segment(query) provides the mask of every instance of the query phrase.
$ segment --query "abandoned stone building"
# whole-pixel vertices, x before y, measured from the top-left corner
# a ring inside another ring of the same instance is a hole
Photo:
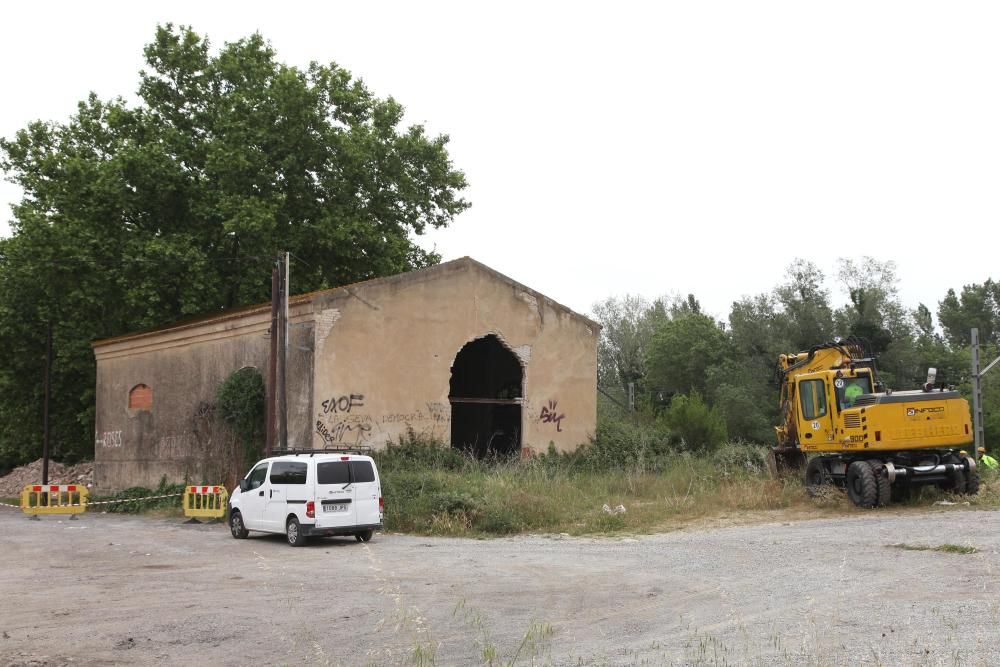
[[[588,439],[596,425],[597,345],[600,325],[468,257],[421,270],[290,298],[287,379],[288,445],[294,449],[367,446],[378,448],[410,431],[481,454],[524,455],[554,447],[570,451]],[[266,373],[269,349],[270,304],[264,304],[93,343],[97,366],[94,487],[105,492],[133,486],[155,486],[159,481],[230,482],[241,463],[232,435],[213,411],[219,385],[234,372]]]

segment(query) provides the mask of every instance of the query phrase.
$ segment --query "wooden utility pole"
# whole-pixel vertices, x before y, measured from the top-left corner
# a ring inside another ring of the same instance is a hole
[[[269,342],[268,373],[266,388],[266,422],[265,457],[270,457],[274,449],[276,429],[276,389],[278,338],[279,286],[279,269],[276,265],[272,270],[271,299],[271,320],[269,332],[270,338]]]
[[[52,325],[50,320],[47,327],[45,362],[43,385],[43,455],[42,484],[47,485],[49,481],[48,475],[50,451],[50,413],[51,376],[52,356]]]
[[[284,252],[281,256],[279,267],[279,279],[281,284],[278,332],[280,336],[280,346],[278,351],[277,396],[278,436],[278,448],[288,450],[287,405],[286,397],[289,315],[289,252]]]

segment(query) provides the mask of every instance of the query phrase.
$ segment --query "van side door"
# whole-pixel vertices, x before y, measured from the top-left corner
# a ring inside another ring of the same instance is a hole
[[[356,524],[360,526],[371,526],[380,525],[380,518],[379,503],[380,489],[375,470],[371,461],[362,459],[350,461],[351,475],[355,493],[354,503],[356,507]]]
[[[296,512],[301,520],[305,515],[305,487],[308,464],[304,461],[274,461],[271,467],[265,497],[263,520],[264,531],[284,532],[285,520],[290,512]]]
[[[316,488],[315,503],[316,527],[337,529],[353,527],[356,523],[356,514],[355,493],[351,480],[349,460],[326,460],[316,462]]]
[[[247,492],[241,492],[241,513],[243,517],[244,526],[248,529],[255,530],[263,530],[263,517],[265,502],[265,495],[264,488],[267,476],[269,462],[265,461],[257,465],[247,476],[248,484]]]

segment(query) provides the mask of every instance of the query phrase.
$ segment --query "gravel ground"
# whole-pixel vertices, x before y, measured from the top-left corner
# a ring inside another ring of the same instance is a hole
[[[176,519],[87,514],[75,522],[48,517],[33,523],[18,512],[0,508],[0,592],[0,665],[121,664],[427,664],[466,665],[494,661],[504,664],[843,664],[1000,664],[1000,594],[1000,512],[950,508],[920,513],[873,512],[834,519],[772,523],[624,538],[519,537],[479,541],[378,534],[369,545],[342,538],[317,541],[302,549],[290,549],[279,535],[233,540],[224,525],[186,526]],[[979,552],[967,555],[891,547],[900,543],[973,545]]]

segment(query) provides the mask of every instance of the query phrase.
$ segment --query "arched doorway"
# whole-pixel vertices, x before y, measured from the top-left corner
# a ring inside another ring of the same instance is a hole
[[[449,397],[451,408],[451,445],[469,452],[479,458],[490,456],[511,456],[519,454],[521,447],[521,403],[523,380],[523,370],[519,360],[494,334],[468,342],[458,353],[452,367]]]

